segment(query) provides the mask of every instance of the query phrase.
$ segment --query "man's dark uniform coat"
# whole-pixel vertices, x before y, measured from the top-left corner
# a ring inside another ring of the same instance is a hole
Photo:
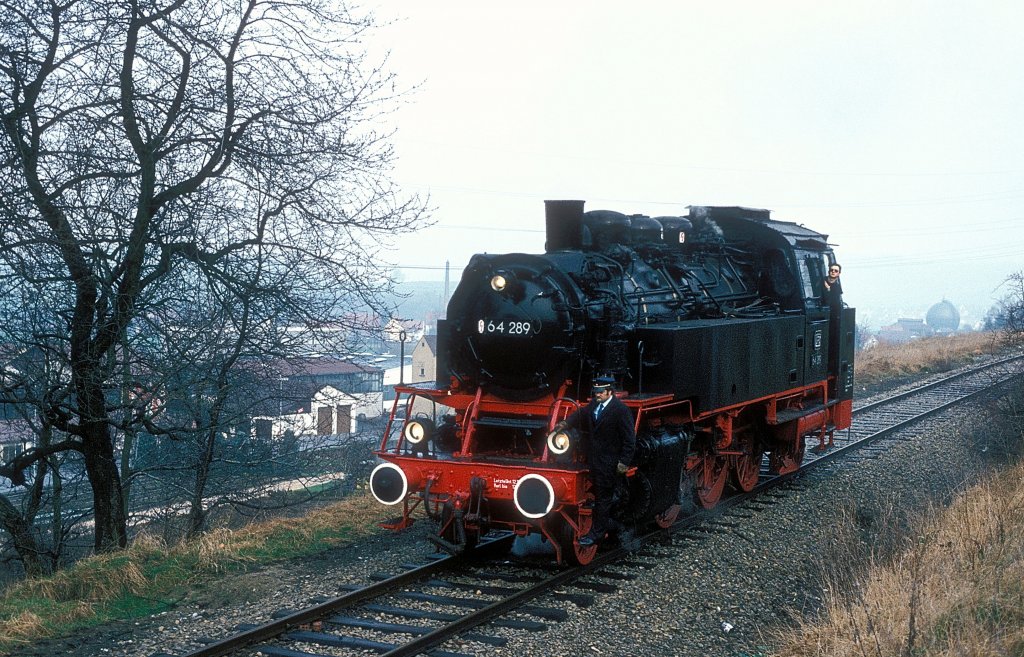
[[[636,446],[633,415],[625,404],[613,395],[596,420],[593,415],[599,403],[594,399],[586,406],[577,410],[565,419],[566,426],[580,429],[587,436],[586,451],[595,498],[593,524],[590,535],[598,541],[613,524],[609,516],[615,489],[618,462],[630,466]]]

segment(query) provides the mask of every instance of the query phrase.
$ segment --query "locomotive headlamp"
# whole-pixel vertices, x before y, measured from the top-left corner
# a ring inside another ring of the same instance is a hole
[[[492,289],[497,292],[503,292],[506,288],[508,284],[507,278],[503,274],[499,273],[493,276],[490,281],[490,285]]]
[[[425,418],[418,418],[409,421],[406,425],[403,432],[404,437],[407,442],[413,445],[418,445],[425,442],[430,439],[434,427],[432,422]]]
[[[509,298],[517,302],[521,301],[525,292],[523,281],[519,280],[516,272],[507,270],[497,270],[491,277],[489,283],[492,290]]]
[[[407,441],[414,444],[420,443],[424,438],[426,434],[425,429],[421,423],[414,421],[407,423],[404,434]]]
[[[569,451],[572,443],[571,437],[568,431],[563,430],[561,431],[554,431],[547,435],[547,444],[549,452],[556,455],[562,455]]]

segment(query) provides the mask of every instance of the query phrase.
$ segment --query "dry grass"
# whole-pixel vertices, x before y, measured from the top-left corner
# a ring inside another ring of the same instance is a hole
[[[991,332],[977,332],[948,336],[939,336],[916,340],[900,345],[880,344],[871,349],[856,353],[855,376],[858,389],[871,388],[894,380],[898,381],[930,373],[947,371],[968,363],[978,356],[998,351],[1004,344],[1002,334]]]
[[[142,535],[127,550],[86,559],[50,577],[25,580],[9,588],[0,599],[0,651],[43,637],[62,634],[72,629],[117,619],[137,617],[165,609],[184,596],[195,582],[208,578],[211,573],[236,572],[255,564],[308,555],[349,543],[376,530],[376,523],[383,519],[384,510],[368,493],[356,494],[340,502],[312,511],[304,517],[275,519],[237,530],[217,529],[196,540],[169,546],[154,536]]]
[[[934,514],[918,531],[913,546],[886,563],[875,563],[854,586],[830,585],[821,619],[802,622],[795,635],[786,631],[788,640],[776,654],[780,656],[943,657],[957,655],[988,657],[1024,655],[1024,534],[1024,462],[963,494],[949,507]]]
[[[27,611],[23,611],[4,621],[2,631],[8,645],[19,643],[24,643],[33,638],[45,635],[45,629],[43,621],[37,614]]]
[[[24,594],[57,602],[84,601],[94,602],[108,599],[124,591],[138,591],[147,583],[136,560],[137,554],[129,552],[97,557],[87,567],[77,566],[58,573],[50,577],[26,580],[19,588]]]

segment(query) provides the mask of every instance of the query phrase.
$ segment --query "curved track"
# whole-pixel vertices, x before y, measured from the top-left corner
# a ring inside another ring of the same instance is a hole
[[[713,511],[698,511],[681,519],[674,526],[636,538],[630,545],[601,551],[592,563],[578,568],[558,568],[550,564],[509,562],[504,559],[514,537],[506,535],[484,543],[469,557],[437,558],[393,576],[380,576],[377,582],[300,610],[281,613],[272,621],[249,628],[189,653],[184,657],[215,657],[232,654],[260,654],[277,657],[316,657],[328,650],[335,656],[339,648],[380,653],[389,656],[426,654],[444,657],[455,657],[465,654],[437,648],[452,638],[492,646],[503,646],[507,640],[497,631],[540,631],[568,616],[561,604],[591,605],[595,593],[614,593],[616,580],[632,579],[629,569],[636,565],[636,549],[671,534],[701,525],[713,516],[719,520],[723,511],[754,500],[785,500],[785,490],[773,490],[815,468],[843,459],[854,467],[858,458],[886,448],[887,441],[902,439],[901,430],[945,409],[995,389],[1024,373],[1024,355],[983,364],[854,409],[854,425],[825,449],[815,452],[809,438],[806,458],[800,470],[783,476],[767,477],[767,457],[763,462],[761,482],[750,492],[726,497]],[[538,597],[550,602],[550,606],[534,604]],[[623,571],[608,568],[620,564]]]

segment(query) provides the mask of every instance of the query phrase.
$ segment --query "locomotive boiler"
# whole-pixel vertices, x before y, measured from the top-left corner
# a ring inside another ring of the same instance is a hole
[[[852,421],[854,309],[829,306],[822,282],[835,258],[826,236],[794,223],[773,220],[767,210],[736,207],[689,206],[686,216],[648,217],[605,210],[585,211],[583,201],[547,201],[545,253],[473,256],[450,300],[446,319],[437,322],[436,379],[433,383],[400,386],[369,482],[372,494],[383,504],[401,506],[401,515],[386,526],[397,529],[409,526],[418,508],[437,523],[436,543],[451,552],[469,547],[493,527],[525,535],[537,532],[553,545],[557,560],[585,563],[592,559],[597,547],[578,543],[590,528],[593,497],[586,467],[587,435],[551,430],[572,411],[587,403],[592,381],[598,376],[613,377],[634,417],[638,448],[615,512],[625,523],[671,524],[688,503],[713,508],[728,486],[750,491],[764,467],[781,474],[798,468],[808,439],[822,446]]]

